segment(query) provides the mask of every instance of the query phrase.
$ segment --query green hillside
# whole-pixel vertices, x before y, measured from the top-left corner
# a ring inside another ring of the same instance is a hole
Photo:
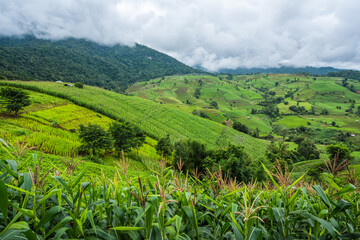
[[[49,81],[80,82],[90,85],[121,91],[134,82],[143,81],[161,76],[177,74],[194,73],[199,71],[185,65],[171,57],[142,45],[137,44],[133,47],[117,45],[111,46],[104,46],[90,41],[79,39],[69,39],[57,41],[41,40],[30,36],[26,36],[22,38],[16,38],[4,37],[0,38],[0,76],[4,76],[10,79],[37,80]]]
[[[195,114],[223,124],[230,125],[235,122],[239,122],[247,126],[251,134],[258,132],[260,137],[266,138],[270,134],[280,139],[284,137],[288,141],[293,141],[298,127],[303,127],[310,130],[306,132],[306,137],[310,137],[318,144],[329,144],[341,141],[353,147],[355,151],[360,150],[356,147],[360,141],[360,123],[356,120],[360,119],[360,96],[358,92],[360,88],[360,83],[355,79],[348,79],[336,77],[314,77],[306,75],[282,74],[259,74],[257,75],[220,75],[216,76],[204,75],[195,75],[173,76],[154,79],[148,82],[136,83],[127,89],[127,93],[189,113]],[[278,108],[279,113],[275,115]]]
[[[231,128],[214,122],[210,120],[204,119],[161,104],[135,97],[123,95],[98,88],[87,86],[83,89],[72,87],[67,87],[60,83],[44,82],[17,82],[2,81],[1,85],[11,85],[46,93],[55,96],[67,99],[81,106],[83,106],[105,115],[113,119],[119,119],[128,121],[136,125],[150,136],[158,139],[169,134],[173,142],[185,139],[197,140],[207,145],[208,148],[217,148],[228,145],[230,143],[244,146],[247,153],[254,158],[263,157],[266,146],[265,142],[242,133],[238,132]]]
[[[24,109],[19,116],[15,116],[4,113],[0,113],[0,138],[16,146],[16,142],[22,143],[26,137],[26,142],[31,149],[31,152],[39,156],[44,152],[42,164],[48,168],[55,167],[63,165],[60,159],[70,158],[73,151],[76,156],[78,153],[78,148],[81,144],[77,131],[80,125],[97,124],[106,129],[114,120],[83,107],[78,106],[67,100],[36,92],[28,91],[32,104]],[[156,160],[160,158],[156,153],[154,146],[156,145],[156,140],[147,137],[145,143],[139,150],[139,156],[137,161],[131,161],[129,174],[136,175],[140,172],[147,172],[149,167],[155,167]],[[93,163],[85,158],[81,158],[84,162],[82,167],[93,169],[86,174],[89,176],[100,176],[102,171],[108,176],[112,174],[114,169],[114,161],[118,161],[121,159],[115,154],[109,153],[104,158],[102,164]],[[0,154],[6,154],[1,149]]]

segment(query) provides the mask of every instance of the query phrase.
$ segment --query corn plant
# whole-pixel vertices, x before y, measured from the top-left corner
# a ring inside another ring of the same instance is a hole
[[[83,167],[84,163],[74,160],[64,159],[64,165],[45,168],[42,162],[42,157],[33,156],[18,158],[12,152],[11,147],[3,140],[2,147],[7,153],[6,159],[0,159],[0,239],[143,239],[168,239],[172,240],[189,239],[223,239],[356,239],[360,238],[360,195],[354,184],[336,180],[336,176],[326,173],[322,175],[323,183],[310,185],[302,182],[304,175],[294,180],[289,177],[289,171],[275,166],[275,171],[271,172],[264,166],[264,170],[268,173],[269,180],[266,184],[254,181],[247,184],[239,184],[220,170],[208,170],[206,175],[195,177],[181,171],[183,165],[179,162],[180,172],[165,166],[149,174],[132,178],[127,173],[126,161],[119,163],[119,167],[126,167],[122,170],[114,169],[112,178],[108,178],[104,174],[84,180],[88,170]],[[73,171],[77,166],[81,171]]]

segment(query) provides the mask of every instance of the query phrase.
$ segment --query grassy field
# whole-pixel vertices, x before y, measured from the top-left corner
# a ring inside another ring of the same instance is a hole
[[[2,83],[34,90],[46,93],[55,96],[65,98],[81,106],[83,106],[105,115],[113,119],[120,119],[128,121],[136,125],[145,131],[148,135],[157,138],[165,137],[169,133],[173,142],[185,139],[190,139],[199,141],[204,143],[210,148],[216,148],[225,146],[229,143],[244,145],[245,149],[252,157],[257,158],[263,156],[266,146],[266,142],[262,140],[256,139],[210,120],[204,119],[184,112],[174,108],[173,107],[136,97],[123,95],[97,88],[87,86],[83,89],[62,86],[63,84],[47,82],[11,82],[7,81]],[[44,109],[37,117],[47,118],[50,114],[52,119],[56,116],[57,109],[48,110]],[[72,128],[71,121],[65,121],[69,124],[68,128]],[[71,114],[72,109],[64,109]],[[157,84],[147,83],[154,86]],[[96,114],[93,118],[97,118]]]

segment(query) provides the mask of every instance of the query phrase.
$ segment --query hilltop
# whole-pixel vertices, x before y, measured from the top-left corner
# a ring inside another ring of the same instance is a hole
[[[30,36],[25,36],[21,38],[9,37],[4,37],[0,38],[0,75],[9,79],[52,81],[81,82],[88,85],[96,86],[117,91],[122,91],[130,84],[141,81],[145,81],[154,78],[167,75],[194,73],[202,72],[192,68],[167,55],[147,47],[143,45],[137,44],[133,47],[119,45],[109,46],[100,45],[96,43],[83,39],[77,39],[71,38],[57,41],[43,40]]]

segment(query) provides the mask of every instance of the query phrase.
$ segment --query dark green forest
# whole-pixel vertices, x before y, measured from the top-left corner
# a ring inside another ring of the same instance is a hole
[[[133,47],[119,45],[109,46],[100,45],[96,43],[82,39],[75,39],[71,38],[59,41],[41,40],[31,36],[26,36],[21,38],[7,37],[0,38],[0,77],[11,79],[78,82],[120,92],[132,83],[149,80],[160,76],[193,73],[200,73],[200,71],[192,68],[184,64],[169,56],[142,45],[137,44]]]
[[[332,77],[340,77],[349,79],[360,80],[360,71],[348,70],[342,70],[344,71],[334,72],[328,73],[327,76]]]

